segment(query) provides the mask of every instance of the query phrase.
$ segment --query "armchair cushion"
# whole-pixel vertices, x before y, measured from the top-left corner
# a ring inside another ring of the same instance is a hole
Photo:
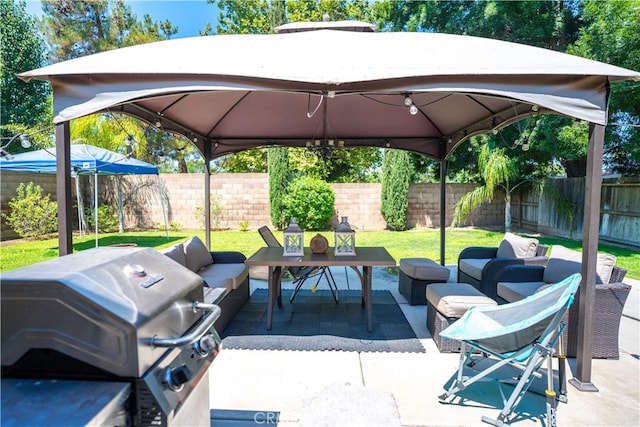
[[[496,256],[498,258],[526,258],[535,257],[539,241],[537,239],[518,236],[512,233],[506,233],[498,248]]]
[[[526,298],[536,293],[539,289],[547,284],[546,282],[498,282],[497,287],[497,295],[506,301],[511,302],[515,302]]]
[[[463,272],[470,276],[479,281],[482,280],[482,274],[483,270],[487,263],[491,261],[493,258],[479,259],[481,258],[468,258],[464,259],[459,259],[459,269]]]

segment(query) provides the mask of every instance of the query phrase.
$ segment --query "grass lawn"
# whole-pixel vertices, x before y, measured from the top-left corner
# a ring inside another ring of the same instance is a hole
[[[401,232],[379,231],[357,232],[355,246],[384,246],[398,262],[401,258],[416,257],[426,257],[439,261],[439,230],[413,230]],[[58,237],[52,239],[21,241],[17,243],[3,242],[0,252],[0,271],[6,271],[54,258],[58,256]],[[130,243],[140,246],[161,249],[186,240],[195,234],[204,241],[204,231],[192,231],[170,232],[168,239],[162,232],[154,231],[104,234],[99,235],[100,246]],[[497,247],[504,233],[477,229],[446,230],[446,264],[455,264],[461,250],[470,246],[482,246]],[[249,256],[264,245],[257,231],[216,231],[211,234],[211,250],[235,250]],[[599,244],[599,251],[614,254],[617,258],[616,264],[628,270],[628,277],[640,280],[640,252],[611,245]],[[536,236],[541,243],[547,245],[560,244],[571,249],[580,250],[583,242],[553,237]],[[74,236],[74,252],[95,247],[95,235]],[[332,245],[333,235],[330,231],[322,233]],[[305,237],[306,243],[314,236],[316,232],[306,232]],[[276,237],[282,241],[282,232],[275,232]]]

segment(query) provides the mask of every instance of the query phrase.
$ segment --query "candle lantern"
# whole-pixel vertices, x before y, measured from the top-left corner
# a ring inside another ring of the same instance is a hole
[[[338,256],[346,255],[351,256],[355,256],[355,233],[353,229],[349,225],[347,217],[342,217],[341,222],[338,226],[335,231],[335,255]]]
[[[283,231],[284,241],[284,256],[304,256],[304,243],[303,230],[298,226],[296,218],[292,217],[290,220],[290,223],[287,229]]]

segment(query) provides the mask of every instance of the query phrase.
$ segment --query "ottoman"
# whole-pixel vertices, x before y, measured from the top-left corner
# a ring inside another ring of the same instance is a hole
[[[445,340],[440,337],[440,332],[447,328],[449,325],[458,319],[472,306],[487,305],[497,305],[496,301],[484,295],[472,285],[464,283],[437,283],[428,285],[426,290],[427,308],[427,316],[426,325],[434,340],[440,352],[459,352],[461,347],[462,342],[455,340]]]
[[[404,258],[400,260],[399,291],[409,302],[410,305],[427,305],[425,294],[427,284],[447,282],[449,278],[450,273],[449,269],[427,258]]]

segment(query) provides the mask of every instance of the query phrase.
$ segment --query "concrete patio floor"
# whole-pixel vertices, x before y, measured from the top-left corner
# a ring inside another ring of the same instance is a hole
[[[426,306],[410,306],[397,291],[397,277],[381,269],[374,269],[373,288],[391,290],[425,349],[426,353],[367,353],[332,351],[315,352],[311,351],[223,350],[210,368],[211,390],[212,426],[279,425],[283,426],[314,425],[335,426],[466,426],[485,425],[481,420],[482,415],[497,417],[503,405],[498,389],[494,383],[476,384],[465,391],[466,400],[456,399],[445,405],[438,400],[456,371],[459,360],[458,354],[443,354],[439,352],[425,325]],[[625,306],[620,329],[620,360],[592,360],[592,382],[600,391],[595,393],[581,392],[568,384],[568,403],[559,403],[557,411],[557,426],[640,426],[640,281],[625,279],[633,288]],[[516,410],[517,417],[511,423],[515,426],[547,426],[544,397],[528,392]],[[341,289],[347,289],[344,268],[334,268],[334,275]],[[266,288],[266,281],[251,279],[251,289]],[[349,271],[350,289],[360,288],[355,274]],[[576,368],[576,359],[569,359],[569,379]],[[455,267],[451,267],[451,282],[456,278]],[[511,389],[507,386],[504,393],[510,393]]]

